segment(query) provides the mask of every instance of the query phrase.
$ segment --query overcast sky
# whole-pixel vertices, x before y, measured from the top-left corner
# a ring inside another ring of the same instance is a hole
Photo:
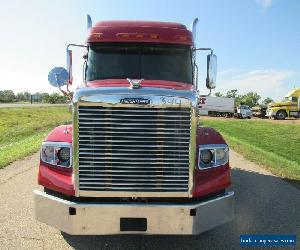
[[[300,1],[296,0],[219,0],[213,1],[153,0],[145,1],[137,0],[73,1],[54,0],[50,1],[6,1],[0,0],[0,28],[1,32],[0,47],[1,56],[0,65],[0,90],[11,89],[17,92],[26,90],[32,92],[43,91],[52,92],[57,90],[48,84],[47,79],[48,73],[54,66],[65,66],[65,51],[67,43],[84,43],[86,35],[85,13],[91,14],[93,21],[119,19],[174,21],[182,23],[189,27],[194,17],[199,17],[197,37],[197,47],[212,47],[218,58],[218,82],[216,91],[224,92],[235,87],[240,93],[255,91],[264,97],[269,96],[275,99],[280,99],[295,86],[300,88]],[[75,82],[73,88],[80,84],[82,77],[82,52],[76,49],[74,73]],[[199,66],[201,93],[206,94],[204,79],[206,72],[206,57],[202,51],[197,57]]]

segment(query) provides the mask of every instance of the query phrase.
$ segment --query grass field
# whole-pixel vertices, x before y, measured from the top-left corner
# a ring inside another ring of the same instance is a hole
[[[71,115],[68,111],[68,107],[32,107],[28,108],[0,108],[0,168],[4,167],[15,160],[22,158],[38,150],[43,140],[50,130],[54,128],[55,126],[63,124],[70,123],[71,119]]]
[[[250,160],[265,166],[273,173],[281,177],[291,180],[300,180],[300,128],[299,124],[294,124],[272,123],[267,120],[259,120],[219,119],[202,118],[203,125],[215,128],[221,133],[229,144],[231,148],[240,153]]]

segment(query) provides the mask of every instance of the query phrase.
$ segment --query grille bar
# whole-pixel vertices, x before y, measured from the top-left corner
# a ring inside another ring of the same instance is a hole
[[[141,148],[145,148],[145,146],[143,145],[130,145],[118,144],[114,144],[115,147],[119,148],[123,147],[128,148],[136,148],[140,149]],[[102,143],[103,144],[87,143],[85,145],[83,144],[80,145],[85,146],[90,146],[95,147],[95,150],[99,148],[99,147],[103,147],[108,148],[108,144]],[[176,148],[174,149],[180,148],[176,145],[164,145],[160,147],[163,148]],[[157,145],[149,145],[146,147],[153,148],[158,148]],[[186,147],[181,147],[183,148],[182,150],[186,149]]]
[[[176,162],[177,163],[169,162],[163,162],[165,163],[159,162],[148,162],[150,163],[142,162],[124,163],[124,161],[114,161],[113,163],[120,165],[122,165],[122,164],[127,166],[130,165],[136,165],[140,166],[144,164],[151,165],[172,165],[170,166],[179,165],[186,165],[186,163],[182,163]],[[88,165],[92,167],[98,167],[96,166],[99,165],[105,165],[106,162],[104,161],[92,161],[92,163],[91,165]],[[91,162],[91,161],[81,161],[81,163],[85,163],[86,164]],[[110,168],[109,162],[108,165]],[[97,165],[93,165],[96,164],[97,164]],[[111,161],[110,163],[112,163]]]
[[[81,121],[83,121],[82,124],[85,124],[86,119],[89,123],[87,124],[90,124],[90,120],[91,121],[95,121],[95,122],[99,121],[103,121],[103,118],[86,117],[84,118],[80,118]],[[123,119],[119,118],[112,118],[111,120],[115,122],[122,121],[124,122],[124,117]],[[174,121],[174,119],[160,119],[160,122],[165,122]],[[142,120],[138,119],[134,119],[130,118],[130,122],[135,121],[139,122],[140,121]],[[148,119],[143,119],[144,122],[150,122],[154,120]],[[182,119],[182,121],[189,121],[189,119]],[[127,120],[129,116],[127,116],[126,118]],[[143,117],[145,116],[141,116],[139,117]],[[121,115],[120,117],[122,117]],[[131,115],[130,117],[132,117]],[[149,118],[151,118],[150,116]]]
[[[126,171],[125,175],[127,175],[129,171],[130,172],[140,174],[146,174],[144,173],[158,175],[158,173],[160,173],[164,175],[168,173],[171,174],[175,173],[174,172],[174,170],[169,168],[170,169],[159,170],[155,170],[155,172],[154,172],[150,169],[146,169],[131,168],[130,170]],[[112,175],[115,174],[123,173],[124,175],[124,168],[116,168],[112,170],[113,169],[103,168],[97,170],[99,174],[111,172]],[[92,169],[87,169],[87,172],[90,174],[95,174],[95,171]],[[181,174],[188,174],[188,171],[181,170]],[[78,172],[81,173],[82,171]],[[176,177],[177,175],[173,176]],[[85,174],[87,173],[82,173]]]
[[[99,140],[95,139],[85,140],[79,139],[79,143],[84,144],[89,144],[91,142],[101,142],[110,143],[114,142],[121,143],[134,143],[137,141],[135,140],[123,140],[109,139]],[[173,141],[169,140],[168,143],[169,144],[189,144],[189,142],[187,141]],[[155,140],[155,138],[150,138],[153,140],[157,143],[159,143],[161,144],[166,142],[163,140]],[[151,142],[151,140],[147,140],[145,139],[144,138],[143,143]],[[89,143],[86,143],[87,142]]]
[[[89,157],[85,156],[81,156],[81,158],[88,159],[104,160],[108,161],[109,160],[115,160],[113,159],[120,160],[125,160],[132,161],[136,160],[145,161],[155,161],[158,159],[156,158],[138,158],[130,157],[132,158],[124,157],[117,157],[113,156],[105,157],[97,157],[91,156]],[[164,162],[167,161],[172,161],[174,164],[174,158],[164,158]],[[186,162],[186,159],[180,159],[176,160],[181,162],[183,161]]]
[[[92,168],[90,165],[80,165],[84,168],[79,171],[80,172],[88,172],[92,171],[93,173],[96,172],[103,172],[102,168],[100,168],[98,167],[96,171],[93,166]],[[137,166],[125,166],[119,165],[117,169],[138,169],[141,167]],[[164,169],[174,169],[174,166],[172,165],[170,166],[165,166]],[[147,166],[147,169],[152,168],[158,168],[155,166]],[[186,167],[181,167],[177,166],[177,168],[186,169]],[[144,168],[143,171],[144,172],[145,172]]]
[[[115,113],[116,112],[131,113],[145,113],[145,112],[149,114],[152,113],[158,114],[171,113],[175,114],[182,113],[186,113],[185,110],[176,109],[176,108],[172,110],[173,109],[169,109],[145,108],[140,108],[136,107],[132,109],[130,108],[114,108]],[[80,107],[85,109],[83,111],[82,109],[82,114],[86,114],[87,111],[92,111],[93,113],[98,111],[102,112],[104,108],[105,109],[109,109],[112,107],[106,108],[108,107],[104,107],[90,106],[90,108],[87,107],[89,106],[82,106]],[[104,113],[103,115],[105,115]]]
[[[117,186],[146,186],[144,185],[151,186],[157,186],[157,183],[151,183],[147,182],[141,183],[130,183],[126,182],[128,183],[118,183],[114,185]],[[98,185],[97,183],[93,182],[85,182],[86,185]],[[168,183],[169,184],[160,183],[160,186],[168,186],[173,185]],[[186,186],[186,184],[182,184],[177,183],[178,186]]]
[[[181,192],[186,191],[186,188],[184,187],[144,187],[140,188],[136,187],[114,187],[114,186],[109,188],[110,191],[125,191],[144,192],[167,192]],[[98,186],[88,186],[81,188],[81,190],[92,191],[107,191],[107,186],[100,185]]]
[[[79,106],[78,111],[78,137],[79,177],[79,190],[84,191],[122,191],[145,192],[181,192],[188,191],[189,186],[189,152],[191,117],[191,113],[189,108],[162,108],[122,107]]]
[[[103,148],[105,149],[89,148],[81,148],[79,152],[86,152],[90,153],[91,149],[92,151],[93,149],[95,154],[97,150],[102,153],[103,151],[107,151],[110,149]],[[140,152],[142,151],[140,149],[139,151],[136,149],[129,148],[125,149],[114,149],[114,152]],[[172,153],[181,152],[188,152],[190,151],[186,150],[164,149],[164,152],[174,152]],[[157,152],[161,152],[161,150],[159,149],[148,148],[147,153]],[[141,152],[146,153],[147,152],[143,151]]]
[[[149,156],[147,155],[155,153],[155,156],[165,156],[169,154],[173,154],[173,151],[169,151],[168,153],[159,153],[162,151],[158,151],[154,152],[153,151],[147,152],[135,152],[133,151],[125,152],[125,150],[122,152],[114,152],[114,156],[137,156],[135,157],[144,156]],[[84,156],[85,155],[90,155],[90,152],[88,151],[82,151],[82,149],[79,153],[80,156],[81,154],[83,158]],[[93,155],[99,156],[103,156],[103,152],[97,153],[98,152],[94,152]],[[181,156],[186,156],[186,157],[190,156],[186,153],[187,154],[181,154]],[[187,152],[185,151],[177,151],[180,152]]]
[[[160,133],[164,133],[166,131],[176,132],[179,131],[187,131],[187,129],[185,127],[184,129],[180,128],[173,129],[167,128],[150,128],[144,127],[146,128],[139,127],[141,128],[136,127],[138,128],[134,128],[138,131],[136,132],[150,131]],[[83,133],[88,133],[89,131],[84,129],[90,128],[88,129],[94,129],[90,132],[99,132],[98,130],[94,131],[95,128],[101,128],[101,124],[99,124],[100,126],[84,126],[80,126],[83,131]],[[112,134],[114,130],[119,131],[122,132],[122,130],[129,130],[133,133],[132,128],[128,127],[122,127],[121,131],[120,130],[120,128],[112,128]],[[103,127],[105,127],[104,125]]]
[[[138,136],[130,134],[119,134],[121,135],[116,135],[117,138],[123,138],[127,139],[128,137],[134,139],[132,138],[139,139],[147,139],[145,140],[150,139],[155,140],[157,139],[152,137],[154,136],[144,136],[140,135]],[[92,138],[96,138],[94,140],[100,141],[106,139],[102,139],[104,135],[93,135]],[[80,135],[79,140],[84,141],[89,138],[91,139],[91,136],[89,135],[87,136],[81,136]],[[162,139],[172,139],[172,138],[171,134],[170,136],[156,136],[157,138]],[[177,143],[177,141],[179,139],[186,139],[186,137],[180,136],[179,136],[176,138],[174,138]],[[187,141],[184,142],[188,143]]]

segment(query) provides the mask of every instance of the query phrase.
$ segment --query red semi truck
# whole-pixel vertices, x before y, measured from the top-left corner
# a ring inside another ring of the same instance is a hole
[[[84,81],[81,87],[77,88],[72,97],[72,124],[59,126],[48,135],[41,147],[41,155],[38,174],[38,183],[44,187],[43,191],[34,190],[35,215],[36,219],[69,234],[79,235],[134,234],[197,234],[233,220],[234,214],[234,191],[226,191],[231,184],[228,146],[220,134],[213,129],[198,126],[198,104],[196,50],[211,50],[207,57],[207,75],[206,84],[209,89],[215,88],[216,72],[216,57],[210,48],[196,48],[195,39],[197,19],[193,22],[191,32],[182,24],[167,22],[131,21],[101,21],[92,26],[91,17],[87,16],[88,35],[85,45],[68,45],[67,49],[68,69],[56,68],[48,75],[50,83],[61,88],[72,83],[72,55],[71,46],[79,46],[86,50],[84,54]]]

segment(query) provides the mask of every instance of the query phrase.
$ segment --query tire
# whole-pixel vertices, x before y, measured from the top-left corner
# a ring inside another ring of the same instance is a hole
[[[281,120],[285,120],[286,116],[287,118],[287,113],[283,110],[279,110],[276,114],[276,119]]]

